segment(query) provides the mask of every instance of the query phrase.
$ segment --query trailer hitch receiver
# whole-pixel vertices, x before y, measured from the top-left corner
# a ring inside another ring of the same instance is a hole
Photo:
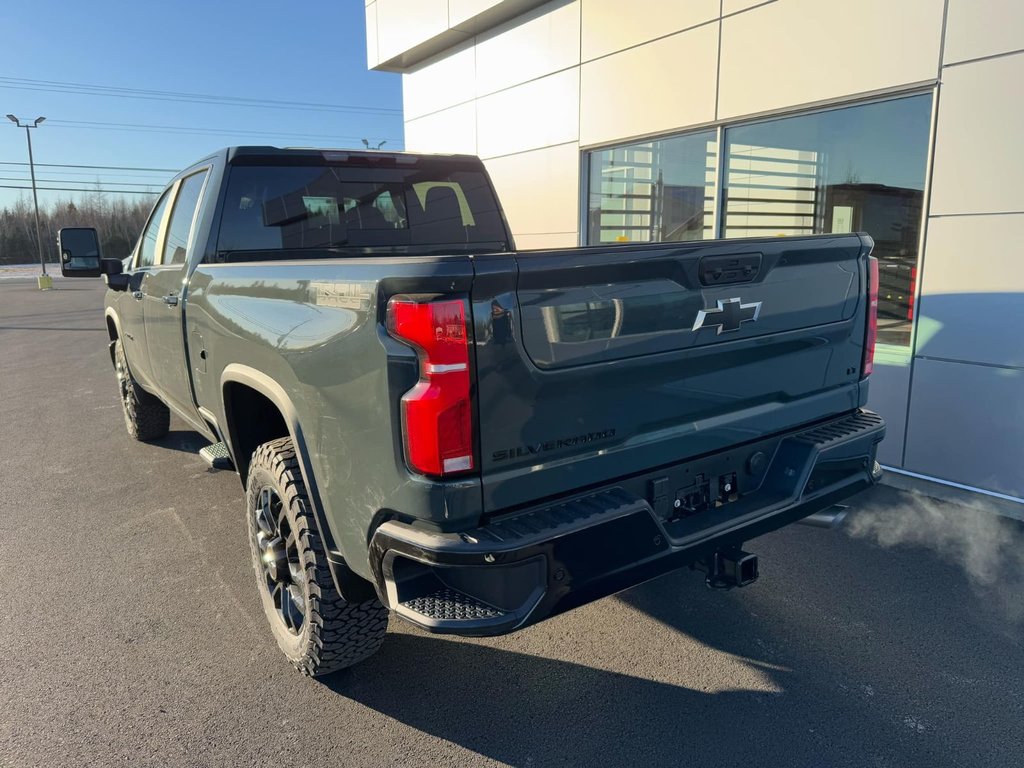
[[[706,583],[710,588],[721,589],[727,589],[746,586],[756,581],[759,575],[758,557],[737,547],[732,547],[724,549],[717,550],[706,564]]]

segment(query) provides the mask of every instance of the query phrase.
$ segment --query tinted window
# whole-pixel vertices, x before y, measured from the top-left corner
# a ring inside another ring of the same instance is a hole
[[[724,127],[725,148],[720,154],[714,131],[706,131],[601,149],[589,154],[588,244],[688,240],[712,237],[717,223],[720,238],[786,236],[865,231],[875,239],[874,254],[880,261],[879,342],[908,346],[912,328],[932,100],[930,93],[732,126]],[[721,210],[715,210],[716,197],[721,201]],[[723,187],[717,188],[720,169]],[[719,154],[725,167],[719,169]]]
[[[698,240],[712,237],[715,180],[716,134],[713,130],[699,133],[628,145],[595,152],[590,155],[590,189],[588,239],[589,244]]]
[[[179,264],[184,263],[193,220],[206,175],[206,170],[186,177],[182,182],[169,221],[161,264]]]
[[[496,200],[484,174],[473,170],[453,170],[444,164],[419,163],[413,168],[374,168],[322,165],[274,166],[236,166],[231,168],[218,241],[218,252],[290,249],[400,247],[408,249],[423,245],[484,246],[494,250],[504,247],[507,238]]]
[[[722,226],[723,237],[778,236],[865,231],[876,241],[873,253],[880,261],[879,342],[909,345],[921,227],[932,95],[927,94],[732,127],[726,130],[724,207]]]
[[[169,196],[166,191],[156,205],[141,239],[138,263],[138,267],[148,267],[154,265],[156,252],[156,244],[160,227]]]

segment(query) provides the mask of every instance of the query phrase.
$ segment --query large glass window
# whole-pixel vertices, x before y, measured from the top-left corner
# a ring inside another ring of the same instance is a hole
[[[716,131],[697,133],[597,151],[590,155],[590,192],[588,222],[588,243],[683,241],[712,237],[715,176]]]
[[[722,236],[727,237],[777,236],[865,231],[875,239],[874,255],[880,260],[879,342],[908,346],[911,332],[931,111],[931,94],[927,94],[726,128],[725,138]]]
[[[932,98],[931,93],[725,127],[720,212],[714,211],[718,179],[717,131],[700,132],[595,151],[590,154],[587,244],[692,240],[714,237],[717,216],[719,237],[765,237],[865,231],[875,239],[874,255],[880,259],[879,342],[907,346],[911,335]]]

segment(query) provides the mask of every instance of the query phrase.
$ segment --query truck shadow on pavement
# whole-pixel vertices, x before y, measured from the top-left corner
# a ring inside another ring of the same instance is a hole
[[[1011,678],[1024,662],[1020,640],[999,630],[998,617],[970,616],[971,590],[956,569],[916,550],[889,551],[836,534],[804,529],[770,536],[774,558],[788,558],[791,576],[817,574],[788,595],[781,580],[726,594],[708,591],[695,573],[673,573],[606,601],[612,624],[594,627],[594,637],[574,638],[559,619],[506,638],[466,642],[417,633],[390,634],[381,653],[358,668],[324,679],[330,689],[410,726],[493,759],[517,766],[576,765],[751,765],[776,766],[889,765],[1004,764],[1019,746],[986,737],[984,722],[1021,705],[1010,690],[980,683],[996,662]],[[907,594],[890,588],[902,579],[910,594],[930,587],[935,599],[908,603]],[[818,571],[836,558],[833,548],[849,549],[838,567]],[[567,659],[595,657],[594,645],[602,649],[594,667]],[[950,627],[971,626],[971,632],[951,636]],[[965,714],[963,695],[975,702]]]
[[[152,445],[171,450],[194,454],[204,447],[210,444],[209,440],[193,430],[171,430],[163,437],[153,442]]]

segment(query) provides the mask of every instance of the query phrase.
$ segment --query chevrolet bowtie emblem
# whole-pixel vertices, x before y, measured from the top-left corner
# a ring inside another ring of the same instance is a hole
[[[699,310],[692,329],[695,332],[703,328],[717,327],[717,334],[739,330],[742,323],[756,321],[759,315],[761,307],[761,301],[743,304],[740,298],[732,298],[725,300],[717,300],[717,308]]]

